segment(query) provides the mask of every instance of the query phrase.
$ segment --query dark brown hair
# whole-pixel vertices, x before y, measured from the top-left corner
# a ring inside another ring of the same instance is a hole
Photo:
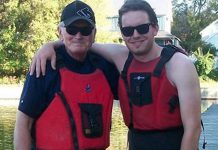
[[[119,27],[122,27],[122,15],[130,11],[143,11],[147,13],[149,17],[150,23],[152,23],[154,25],[158,25],[158,22],[157,17],[154,11],[148,2],[147,2],[143,0],[127,0],[122,6],[119,10],[119,14],[118,21]]]

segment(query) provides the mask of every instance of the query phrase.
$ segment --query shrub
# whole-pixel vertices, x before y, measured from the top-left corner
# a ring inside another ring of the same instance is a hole
[[[214,57],[210,52],[209,50],[206,54],[203,54],[202,50],[201,48],[197,48],[199,49],[193,53],[197,59],[195,63],[195,64],[198,74],[202,79],[207,80],[208,78],[209,73],[213,70],[214,62]]]
[[[217,82],[218,80],[218,70],[216,69],[214,69],[212,70],[211,71],[208,75],[208,79],[209,78]]]

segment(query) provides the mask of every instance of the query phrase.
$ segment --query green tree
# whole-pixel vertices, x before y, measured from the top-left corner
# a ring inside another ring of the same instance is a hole
[[[50,1],[44,0],[6,0],[4,1],[0,1],[0,20],[1,18],[0,26],[1,30],[0,31],[0,77],[7,76],[11,76],[20,77],[26,73],[31,59],[36,50],[45,42],[57,39],[57,25],[60,20],[61,9],[73,0],[54,0]],[[96,15],[97,28],[97,32],[96,41],[101,42],[118,42],[118,35],[109,31],[110,23],[107,18],[111,9],[109,4],[112,1],[108,0],[84,0],[84,2],[88,3],[93,9]]]
[[[173,17],[174,21],[172,27],[172,33],[179,37],[182,41],[183,47],[189,51],[193,51],[197,50],[199,46],[205,45],[206,44],[201,41],[200,31],[204,29],[205,27],[218,18],[218,11],[217,13],[218,7],[218,2],[215,0],[188,0],[190,1],[185,0],[182,2],[178,2],[178,0],[173,0]],[[203,51],[205,50],[204,48]]]
[[[0,27],[1,28],[0,35],[1,33],[0,40],[0,76],[15,76],[19,77],[26,73],[29,65],[30,59],[32,58],[33,54],[38,47],[43,43],[49,40],[56,39],[55,30],[56,32],[56,26],[60,8],[57,2],[52,3],[48,1],[32,0],[23,1],[19,0],[10,0],[12,1],[2,2],[0,9],[0,16],[1,20]]]
[[[86,3],[90,5],[95,13],[96,19],[97,30],[96,39],[97,42],[105,43],[110,42],[114,42],[118,43],[119,42],[120,34],[117,32],[111,31],[111,21],[107,18],[113,15],[111,13],[113,9],[112,1],[110,0],[91,0],[93,1],[87,0],[82,0]]]
[[[206,43],[201,40],[200,31],[202,30],[211,23],[218,18],[218,1],[216,0],[183,0],[182,2],[178,0],[173,0],[173,20],[174,18],[172,29],[172,33],[178,37],[182,40],[182,46],[189,52],[194,54],[197,59],[196,63],[195,61],[196,68],[200,77],[205,80],[209,78],[217,81],[218,79],[217,73],[218,72],[213,69],[214,57],[215,53],[217,50],[213,45]]]
[[[199,76],[203,79],[205,80],[213,69],[214,63],[213,58],[214,60],[214,57],[209,51],[205,54],[203,54],[202,49],[198,48],[198,50],[194,52],[194,54],[197,59],[197,61],[195,63],[196,68]]]

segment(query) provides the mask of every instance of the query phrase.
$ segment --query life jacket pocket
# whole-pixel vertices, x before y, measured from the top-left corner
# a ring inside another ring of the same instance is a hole
[[[151,73],[131,73],[130,76],[130,92],[131,100],[134,105],[141,106],[145,105],[150,104],[152,103],[152,99],[151,82]]]
[[[103,134],[103,128],[102,109],[102,105],[100,104],[81,103],[80,103],[79,106],[80,106],[82,121],[82,127],[84,136],[88,138],[92,138],[101,137]]]

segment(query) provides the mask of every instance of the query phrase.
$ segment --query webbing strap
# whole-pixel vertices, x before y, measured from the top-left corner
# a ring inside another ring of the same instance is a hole
[[[153,74],[155,77],[159,77],[164,66],[171,58],[176,52],[179,52],[185,55],[187,55],[187,54],[184,50],[180,48],[175,46],[176,45],[165,45],[161,53],[161,58],[154,71]]]
[[[57,93],[60,97],[63,104],[65,108],[65,109],[67,112],[71,126],[71,131],[73,139],[73,141],[74,143],[73,142],[74,148],[75,150],[79,150],[79,147],[77,135],[75,122],[73,117],[71,109],[68,103],[67,102],[66,97],[65,97],[63,92],[61,91],[57,92]]]
[[[153,72],[153,74],[155,77],[159,77],[165,64],[166,64],[177,51],[175,49],[163,48],[162,52],[161,53],[161,57]]]
[[[131,128],[133,127],[133,114],[131,98],[130,89],[128,84],[127,75],[128,69],[133,59],[133,55],[129,52],[128,58],[127,59],[124,65],[124,67],[121,73],[121,76],[124,81],[125,86],[128,96],[129,103],[130,109],[130,123],[128,127]]]

